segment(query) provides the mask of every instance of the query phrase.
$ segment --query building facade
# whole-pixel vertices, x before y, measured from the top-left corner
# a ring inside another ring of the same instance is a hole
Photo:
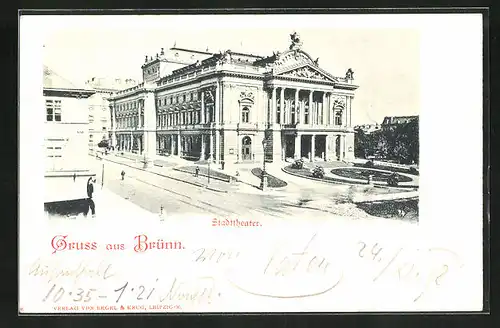
[[[78,183],[95,174],[91,172],[88,153],[88,134],[89,130],[88,115],[88,98],[93,95],[96,91],[80,87],[62,77],[49,68],[44,66],[44,77],[43,92],[45,111],[44,134],[45,176],[45,202],[55,202],[76,199],[81,199],[86,197],[85,183]]]
[[[336,77],[327,72],[303,50],[299,36],[294,32],[289,49],[266,57],[229,51],[222,53],[213,53],[174,48],[146,59],[142,67],[144,81],[136,86],[115,93],[109,98],[112,124],[112,141],[120,150],[142,154],[147,161],[157,155],[167,154],[192,159],[208,160],[218,163],[222,161],[234,163],[252,161],[279,161],[291,158],[306,158],[311,161],[350,160],[354,158],[354,130],[351,125],[352,107],[355,90],[359,87],[353,83],[353,73],[350,68],[344,77]]]
[[[88,98],[88,113],[89,131],[88,150],[89,154],[94,155],[98,149],[98,144],[103,140],[111,140],[111,119],[108,99],[112,93],[137,84],[136,80],[128,79],[114,78],[116,79],[94,77],[85,82],[85,87],[96,92]]]

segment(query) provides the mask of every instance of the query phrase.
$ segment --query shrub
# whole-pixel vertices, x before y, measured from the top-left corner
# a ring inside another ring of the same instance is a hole
[[[313,177],[317,178],[322,179],[324,178],[325,172],[322,166],[316,166],[313,170],[312,175],[313,173]]]
[[[418,175],[419,174],[418,170],[414,167],[411,167],[409,171],[410,174]]]
[[[390,186],[397,186],[399,182],[398,174],[394,173],[387,179],[387,184]]]
[[[365,167],[369,168],[373,168],[374,166],[374,164],[373,160],[370,160],[365,163]]]
[[[295,169],[302,169],[304,167],[304,163],[303,159],[299,159],[295,160],[292,164],[292,168]]]

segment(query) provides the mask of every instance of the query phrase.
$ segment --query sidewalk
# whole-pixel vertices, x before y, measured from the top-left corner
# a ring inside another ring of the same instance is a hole
[[[143,164],[138,158],[133,160],[122,156],[108,155],[103,158],[104,160],[134,168],[139,170],[153,173],[158,175],[164,177],[189,184],[212,191],[225,193],[236,190],[238,186],[233,184],[213,179],[212,178],[208,184],[208,178],[204,177],[196,177],[193,175],[179,171],[173,170],[174,167],[192,165],[188,160],[188,164],[185,163],[177,164],[164,160],[163,161],[155,160],[154,164],[144,170]]]

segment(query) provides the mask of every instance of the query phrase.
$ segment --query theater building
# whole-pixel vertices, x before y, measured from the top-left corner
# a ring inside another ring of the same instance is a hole
[[[148,160],[157,155],[171,155],[191,159],[206,159],[216,162],[236,163],[267,160],[276,161],[301,157],[313,161],[350,160],[354,158],[354,131],[351,125],[353,97],[357,88],[351,68],[343,77],[334,76],[320,67],[319,62],[303,50],[299,36],[294,32],[289,49],[265,57],[230,51],[214,53],[182,49],[174,47],[153,57],[146,56],[143,66],[143,82],[133,87],[115,93],[109,98],[112,124],[112,141],[121,151],[138,153]]]

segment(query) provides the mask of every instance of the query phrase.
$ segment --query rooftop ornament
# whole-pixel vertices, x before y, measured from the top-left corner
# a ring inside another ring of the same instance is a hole
[[[289,48],[291,50],[298,50],[301,48],[302,44],[300,37],[297,32],[292,33],[294,34],[290,34],[291,44]]]
[[[354,79],[353,76],[354,73],[352,69],[350,68],[349,68],[346,73],[345,79],[349,80],[353,80]]]

